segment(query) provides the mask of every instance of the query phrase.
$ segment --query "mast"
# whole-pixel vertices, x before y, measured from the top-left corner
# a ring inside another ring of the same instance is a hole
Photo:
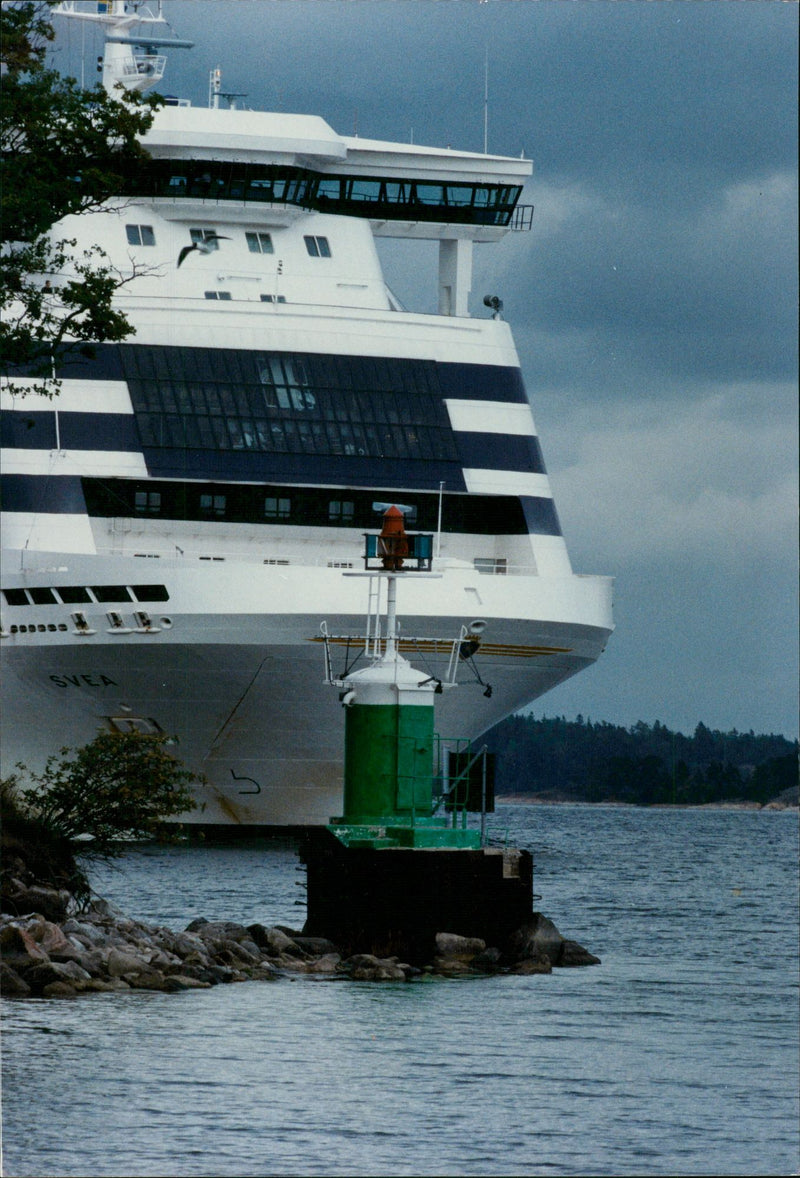
[[[193,42],[158,35],[168,26],[162,11],[162,0],[158,0],[157,10],[154,14],[151,8],[128,0],[99,0],[87,5],[85,0],[62,0],[53,10],[53,15],[92,23],[101,26],[105,32],[104,52],[99,67],[104,88],[111,94],[119,86],[130,92],[144,92],[160,81],[166,69],[167,57],[155,51],[161,47],[192,48]],[[153,36],[150,31],[154,26],[157,31]]]

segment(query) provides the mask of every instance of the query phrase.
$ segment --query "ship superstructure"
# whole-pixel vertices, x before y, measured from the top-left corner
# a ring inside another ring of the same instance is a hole
[[[597,659],[612,629],[610,579],[572,574],[511,334],[496,297],[476,318],[469,313],[473,245],[496,241],[531,215],[519,202],[530,161],[337,135],[321,118],[172,103],[159,109],[144,142],[151,156],[104,211],[64,219],[52,232],[98,245],[130,280],[117,295],[136,335],[61,367],[59,397],[20,396],[24,375],[4,389],[2,623],[4,772],[20,760],[37,769],[51,752],[90,740],[99,727],[165,732],[176,739],[176,753],[207,778],[199,822],[250,826],[323,823],[338,809],[342,765],[332,700],[320,672],[320,621],[346,652],[363,641],[362,592],[341,570],[358,567],[364,536],[388,504],[402,505],[408,528],[433,534],[434,588],[405,588],[403,644],[441,676],[459,627],[480,622],[479,677],[493,686],[488,699],[477,682],[447,696],[440,711],[446,730],[473,737]],[[104,80],[141,89],[163,74],[162,42],[152,33],[161,18],[117,0],[87,10],[75,2],[61,5],[61,14],[102,19],[108,28]],[[374,240],[381,236],[438,241],[438,314],[404,310],[385,283]]]

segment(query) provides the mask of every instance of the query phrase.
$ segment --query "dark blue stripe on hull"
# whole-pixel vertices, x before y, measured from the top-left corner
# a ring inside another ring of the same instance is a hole
[[[527,396],[521,373],[518,369],[500,366],[437,362],[435,366],[442,394],[445,399],[468,400],[486,400],[507,403],[527,403]]]
[[[86,506],[80,477],[70,476],[4,474],[0,478],[0,491],[2,495],[2,510],[9,512],[24,512],[66,514],[86,514]]]
[[[328,526],[375,527],[374,493],[320,488],[295,489],[288,485],[283,487],[217,483],[160,483],[147,479],[107,479],[41,475],[1,475],[2,509],[7,512],[70,514],[88,514],[93,517],[110,517],[185,520],[214,518],[218,522],[263,524],[281,523],[291,527]],[[561,531],[553,500],[544,497],[453,494],[444,492],[443,531],[486,535],[521,534],[560,535]],[[416,528],[432,530],[437,526],[439,494],[429,491],[412,500],[417,508]],[[331,518],[329,506],[331,498],[351,500],[352,518]],[[210,516],[203,508],[203,495],[222,496],[225,503],[223,517]],[[275,504],[282,500],[288,513],[285,519],[265,515],[265,496],[272,496]],[[147,502],[137,511],[137,491],[157,491],[158,504]],[[395,492],[375,482],[381,501],[390,500]]]
[[[463,467],[470,469],[482,469],[542,474],[546,473],[538,437],[474,432],[459,432],[454,435]]]
[[[182,449],[160,449],[145,447],[143,451],[149,474],[157,478],[203,479],[224,482],[247,482],[315,485],[381,487],[389,486],[425,490],[437,489],[443,480],[450,491],[465,491],[466,487],[460,463],[435,460],[420,460],[308,454],[280,454]]]
[[[98,348],[95,360],[75,359],[61,374],[80,379],[125,379],[131,394],[136,420],[101,414],[59,414],[62,448],[142,451],[151,477],[241,482],[436,489],[443,481],[449,491],[466,491],[463,468],[532,473],[545,472],[538,439],[523,436],[453,431],[444,401],[451,399],[478,399],[503,403],[526,403],[520,371],[508,367],[434,362],[430,360],[346,356],[229,349],[168,347],[133,344]],[[52,449],[56,444],[52,414],[18,411],[10,415],[8,445],[24,448]]]
[[[61,449],[141,452],[141,445],[133,415],[58,411],[58,440],[56,436],[55,411],[16,411],[3,412],[0,424],[0,444],[5,448],[40,449],[54,449],[60,444]]]
[[[247,357],[299,355],[269,351],[250,351],[208,348],[204,349],[135,344],[95,345],[91,358],[76,354],[59,359],[57,378],[120,381],[143,374],[140,368],[142,354],[148,355],[154,364],[153,374],[165,379],[181,379],[180,370],[184,370],[188,362],[195,370],[193,378],[197,377],[197,368],[219,367],[231,377],[227,361],[228,356]],[[307,353],[302,357],[311,363],[336,367],[340,361],[353,361],[368,374],[370,365],[379,364],[397,366],[404,371],[404,380],[412,389],[417,382],[411,371],[414,367],[435,373],[440,395],[446,399],[490,400],[508,403],[527,403],[527,398],[520,370],[504,366],[482,365],[411,359],[378,358]],[[9,370],[9,375],[29,375],[23,368]]]
[[[548,498],[529,496],[520,496],[519,501],[522,506],[529,534],[549,535],[558,536],[562,535],[561,527],[554,501]]]

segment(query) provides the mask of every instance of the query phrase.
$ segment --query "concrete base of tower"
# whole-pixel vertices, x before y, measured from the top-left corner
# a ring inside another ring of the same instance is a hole
[[[460,849],[345,846],[329,829],[323,828],[311,832],[300,854],[307,865],[307,918],[304,935],[327,937],[343,954],[368,953],[380,957],[396,956],[415,965],[431,961],[436,951],[436,933],[446,932],[477,938],[505,953],[514,933],[533,919],[533,861],[530,852],[509,848]]]

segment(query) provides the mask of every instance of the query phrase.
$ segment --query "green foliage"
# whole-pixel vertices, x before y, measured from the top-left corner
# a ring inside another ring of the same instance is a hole
[[[16,912],[12,896],[17,892],[19,882],[37,884],[58,889],[66,888],[81,904],[89,901],[91,890],[86,873],[77,863],[72,842],[49,828],[36,816],[30,813],[21,796],[21,785],[17,774],[0,780],[0,811],[2,815],[2,828],[0,835],[2,846],[2,867],[0,871],[0,903],[4,912]]]
[[[133,330],[125,317],[111,307],[115,290],[131,279],[104,262],[105,255],[98,247],[76,255],[73,241],[50,240],[47,233],[61,217],[93,211],[122,190],[123,176],[147,155],[137,139],[151,124],[153,108],[160,100],[122,92],[112,99],[100,85],[89,90],[45,67],[46,45],[54,37],[47,4],[28,1],[0,9],[0,35],[2,39],[3,99],[0,109],[0,149],[3,169],[2,226],[0,233],[0,346],[4,377],[17,372],[33,377],[28,390],[51,395],[59,387],[53,381],[55,367],[71,346],[122,339]]]
[[[735,799],[765,802],[798,783],[797,745],[778,735],[715,731],[699,722],[692,736],[670,730],[657,720],[652,726],[640,721],[630,728],[582,720],[568,721],[563,717],[545,718],[511,716],[493,729],[488,738],[489,748],[498,755],[499,793],[505,783],[513,783],[514,792],[543,794],[570,800],[593,801],[611,800],[640,804],[703,804]]]
[[[64,748],[59,756],[50,757],[42,775],[29,774],[32,785],[17,791],[23,811],[29,816],[33,816],[49,831],[72,842],[88,837],[92,842],[81,846],[81,854],[112,855],[119,851],[119,839],[152,837],[163,833],[165,821],[196,809],[197,804],[189,788],[191,781],[202,782],[165,751],[165,735],[101,732],[90,743],[76,750]]]

